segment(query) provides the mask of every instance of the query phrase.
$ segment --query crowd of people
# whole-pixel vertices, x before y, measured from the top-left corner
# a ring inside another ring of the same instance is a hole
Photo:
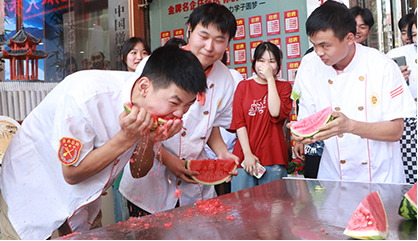
[[[306,30],[313,47],[302,59],[293,87],[290,83],[278,77],[284,55],[277,46],[267,41],[259,44],[255,50],[252,63],[253,76],[245,79],[237,72],[226,67],[226,49],[237,30],[236,19],[227,7],[213,2],[194,8],[187,21],[187,41],[174,38],[152,52],[147,42],[136,36],[126,41],[121,51],[122,71],[107,70],[103,53],[95,53],[88,68],[97,70],[78,71],[75,59],[67,60],[68,75],[23,122],[21,127],[10,143],[3,160],[0,176],[0,235],[2,239],[48,239],[57,229],[60,236],[101,226],[101,196],[109,187],[113,189],[115,223],[121,221],[194,203],[200,199],[209,199],[221,194],[214,186],[201,185],[190,177],[199,173],[185,169],[185,160],[214,158],[235,160],[238,168],[223,188],[223,193],[237,191],[286,177],[288,164],[292,156],[287,146],[283,126],[290,128],[292,124],[287,121],[292,109],[292,102],[297,103],[297,119],[302,119],[330,106],[334,120],[320,127],[319,132],[310,138],[294,136],[293,156],[301,160],[308,160],[307,146],[320,149],[307,167],[310,178],[351,181],[390,183],[416,183],[416,80],[417,68],[416,15],[407,15],[398,22],[404,45],[385,54],[366,46],[374,21],[370,10],[357,7],[350,9],[340,2],[329,0],[313,11],[306,21]],[[168,120],[165,125],[151,131],[156,116]],[[390,58],[405,57],[405,65],[399,65]],[[258,177],[258,164],[266,168],[265,175]],[[124,104],[131,107],[129,111],[124,109]]]

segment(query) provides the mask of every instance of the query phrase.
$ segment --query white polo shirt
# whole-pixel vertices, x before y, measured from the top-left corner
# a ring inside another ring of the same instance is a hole
[[[331,105],[333,110],[342,112],[350,119],[365,122],[376,122],[393,120],[399,118],[412,117],[416,116],[416,107],[405,81],[396,63],[387,56],[374,49],[356,44],[356,52],[350,64],[339,74],[332,66],[326,66],[314,52],[309,54],[304,57],[298,71],[295,85],[299,87],[301,94],[298,119],[302,119]],[[325,146],[318,173],[318,179],[326,179],[352,181],[405,183],[399,141],[387,142],[370,140],[351,134],[345,133],[325,140]]]
[[[65,79],[52,90],[46,97],[24,120],[21,127],[10,143],[3,160],[2,169],[0,173],[0,186],[3,197],[8,206],[8,217],[20,238],[38,240],[47,238],[69,218],[69,223],[74,233],[88,230],[101,208],[100,196],[108,188],[118,176],[131,156],[135,146],[125,152],[112,164],[94,176],[76,185],[70,185],[64,180],[62,172],[62,164],[58,158],[58,151],[61,137],[69,137],[79,140],[83,144],[78,161],[73,165],[78,166],[90,151],[103,145],[120,130],[119,116],[123,109],[123,103],[130,100],[130,91],[139,74],[119,71],[88,70],[76,72]]]
[[[217,60],[207,77],[206,103],[202,107],[198,101],[194,103],[183,117],[183,123],[184,129],[170,139],[163,142],[163,146],[170,153],[175,156],[186,160],[207,158],[204,147],[211,133],[213,127],[218,127],[229,128],[232,117],[232,103],[235,83],[227,67]],[[120,183],[120,192],[130,201],[141,208],[151,213],[163,211],[174,208],[178,199],[174,197],[176,186],[176,178],[165,166],[155,159],[153,167],[145,177],[136,179],[131,176],[130,166],[127,165]],[[200,199],[207,199],[215,197],[216,193],[213,186],[208,186],[193,184],[189,184],[179,179],[177,182],[178,187],[182,192],[179,202],[181,206],[193,203]]]
[[[409,89],[415,101],[416,104],[417,102],[417,52],[415,46],[414,48],[414,44],[410,44],[393,49],[387,53],[388,56],[392,58],[403,56],[405,56],[406,60],[406,64],[409,65],[408,70],[412,70],[411,71],[409,78]]]

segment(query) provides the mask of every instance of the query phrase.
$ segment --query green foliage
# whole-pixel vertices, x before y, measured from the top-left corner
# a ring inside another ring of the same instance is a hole
[[[288,174],[297,174],[302,175],[304,174],[303,169],[304,171],[304,163],[301,161],[297,159],[293,159],[290,163],[289,161],[288,170],[287,168]]]

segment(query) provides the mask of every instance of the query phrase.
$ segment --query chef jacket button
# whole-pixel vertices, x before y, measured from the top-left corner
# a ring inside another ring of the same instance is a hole
[[[340,111],[340,107],[335,107],[335,111]]]
[[[204,115],[208,115],[209,113],[209,111],[204,111],[203,113]]]
[[[182,134],[180,135],[184,137],[186,134],[185,130],[184,132],[180,133]]]
[[[364,77],[362,76],[360,76],[359,79],[360,81],[364,81]]]
[[[417,63],[417,59],[415,59],[415,63]]]
[[[358,107],[358,110],[362,111],[364,108],[365,107],[362,106]]]
[[[177,186],[181,185],[181,180],[178,180],[177,185]]]
[[[341,138],[343,137],[343,134],[339,134],[338,137]]]
[[[117,165],[118,164],[120,160],[118,159],[116,160],[114,165]]]
[[[366,165],[368,163],[366,162],[362,162],[362,165]]]
[[[207,138],[204,136],[199,138],[203,140]]]
[[[341,160],[340,162],[341,164],[345,164],[347,162],[345,160]]]
[[[417,98],[415,98],[416,103],[417,102]]]
[[[214,84],[212,84],[211,83],[210,88],[213,88],[214,86]]]
[[[328,81],[329,84],[333,84],[333,82],[330,78]]]

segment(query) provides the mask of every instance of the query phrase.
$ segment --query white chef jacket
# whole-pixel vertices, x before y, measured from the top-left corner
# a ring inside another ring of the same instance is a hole
[[[342,112],[350,119],[365,122],[376,122],[393,120],[399,118],[414,117],[416,113],[416,107],[408,88],[398,66],[387,56],[374,49],[357,44],[355,54],[349,65],[339,75],[333,67],[325,65],[317,55],[313,52],[304,57],[297,74],[295,86],[299,86],[301,94],[298,121],[329,106],[334,110]],[[325,140],[325,146],[318,173],[318,179],[349,180],[368,182],[384,182],[405,183],[399,142],[388,142],[369,140],[349,133],[345,133]]]
[[[26,118],[9,145],[3,160],[2,169],[0,173],[0,186],[3,197],[8,206],[8,216],[13,226],[20,238],[36,240],[46,239],[68,219],[69,224],[74,232],[79,232],[88,230],[101,208],[100,196],[116,179],[131,156],[135,146],[125,152],[112,164],[94,176],[76,185],[70,185],[64,180],[62,172],[62,165],[58,157],[59,142],[62,137],[70,137],[81,141],[83,146],[80,151],[79,159],[73,165],[78,166],[90,151],[101,146],[108,141],[120,130],[119,115],[124,110],[123,103],[130,100],[131,90],[139,74],[119,71],[88,70],[77,72],[67,77],[50,92],[45,98]]]
[[[206,103],[202,107],[198,101],[194,103],[183,117],[183,123],[184,129],[170,139],[163,142],[164,148],[170,153],[175,156],[186,160],[207,158],[204,147],[211,133],[213,127],[222,127],[228,129],[230,125],[232,117],[232,103],[235,83],[227,67],[218,61],[213,64],[213,67],[207,77]],[[202,194],[204,200],[215,197],[216,193],[213,186],[190,184],[176,178],[165,166],[155,159],[153,167],[145,177],[136,179],[131,176],[130,165],[127,166],[122,177],[119,190],[130,202],[151,213],[163,211],[174,208],[178,199],[174,197],[177,182],[178,187],[182,192],[179,202],[181,206],[193,203],[202,198]]]
[[[409,78],[409,89],[415,101],[416,104],[417,102],[417,53],[416,49],[412,43],[408,45],[403,46],[393,49],[387,53],[388,56],[392,58],[403,56],[405,56],[406,60],[406,64],[409,66],[407,70],[411,70],[411,72]]]

